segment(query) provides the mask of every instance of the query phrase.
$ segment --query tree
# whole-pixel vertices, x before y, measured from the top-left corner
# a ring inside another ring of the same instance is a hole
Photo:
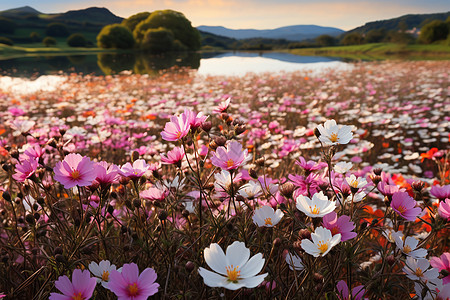
[[[40,33],[38,33],[34,31],[30,33],[30,38],[33,42],[37,42],[41,40],[41,38],[39,34]]]
[[[165,28],[161,27],[156,29],[149,29],[145,32],[144,37],[141,44],[141,48],[155,53],[159,53],[172,50],[174,46],[174,38],[172,32]]]
[[[440,20],[435,20],[431,22],[422,27],[419,37],[419,41],[423,43],[428,44],[435,42],[435,41],[444,40],[446,39],[448,34],[449,34],[449,29],[448,25],[444,22]]]
[[[9,19],[2,17],[0,17],[0,33],[13,34],[17,26],[15,22],[14,22]]]
[[[316,42],[319,46],[323,47],[332,46],[336,44],[336,39],[332,36],[324,34],[322,35],[321,35],[316,38]]]
[[[131,31],[129,32],[133,32],[136,27],[140,22],[145,20],[149,17],[151,13],[149,12],[142,12],[131,16],[128,18],[123,20],[121,24],[122,25],[126,27]]]
[[[128,28],[122,25],[118,24],[111,24],[103,27],[97,37],[97,43],[98,47],[103,48],[110,48],[129,49],[133,47],[135,43],[135,41],[132,34]]]
[[[133,34],[138,44],[141,44],[148,29],[152,29],[165,28],[171,31],[175,40],[174,43],[178,40],[186,49],[194,51],[200,49],[201,43],[201,39],[200,34],[196,28],[192,27],[191,23],[182,13],[171,10],[159,10],[151,13],[149,17],[145,20],[140,22],[136,27]]]
[[[52,37],[45,37],[42,42],[43,42],[43,44],[47,47],[53,46],[56,45],[56,40]]]
[[[346,45],[359,45],[363,43],[363,38],[361,34],[357,32],[353,32],[344,36],[344,37],[341,42],[341,44]]]
[[[382,28],[380,29],[373,29],[368,32],[367,33],[364,40],[365,43],[379,43],[383,41],[385,39],[386,35],[386,30]]]
[[[70,34],[69,33],[67,26],[61,23],[50,23],[49,25],[48,23],[46,30],[46,34],[47,36],[56,37],[66,37]]]
[[[78,33],[75,33],[70,36],[69,36],[67,40],[67,44],[72,47],[86,47],[88,42],[84,36],[82,34]]]

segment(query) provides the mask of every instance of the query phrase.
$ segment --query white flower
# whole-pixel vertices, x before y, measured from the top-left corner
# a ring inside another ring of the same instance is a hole
[[[352,127],[345,125],[337,125],[335,120],[327,120],[324,124],[324,126],[320,125],[317,128],[320,133],[319,140],[324,143],[329,145],[342,144],[346,144],[353,138],[352,131]]]
[[[252,218],[255,224],[256,224],[260,227],[272,227],[276,225],[281,219],[284,215],[284,213],[279,209],[278,208],[275,212],[274,210],[271,206],[267,205],[262,207],[255,209],[254,214]]]
[[[262,189],[260,183],[255,181],[249,181],[248,183],[241,186],[239,191],[238,194],[246,198],[251,199],[258,197],[261,195],[262,195]]]
[[[395,240],[396,245],[402,252],[408,256],[418,259],[420,258],[424,258],[427,254],[427,250],[425,249],[420,248],[416,249],[419,242],[418,240],[411,236],[409,236],[404,239],[403,234],[400,232],[394,232],[392,234]]]
[[[256,274],[260,272],[264,265],[265,259],[261,258],[263,254],[259,253],[250,258],[250,251],[243,242],[236,241],[228,247],[227,246],[226,255],[217,243],[213,243],[204,250],[204,257],[207,264],[214,272],[212,272],[201,267],[199,269],[199,273],[203,278],[205,284],[211,287],[223,287],[230,290],[236,290],[243,287],[254,288],[263,282],[268,273],[257,275]]]
[[[367,180],[364,178],[358,177],[358,178],[353,174],[349,177],[347,177],[345,178],[347,182],[351,188],[359,189],[367,185]]]
[[[344,174],[350,170],[352,167],[354,165],[350,162],[339,162],[335,165],[334,170],[335,172],[339,173]]]
[[[426,284],[429,281],[434,281],[438,278],[439,274],[438,270],[434,268],[429,269],[430,265],[429,261],[426,259],[415,259],[411,257],[407,257],[406,262],[406,266],[402,269],[406,274],[406,276],[412,280],[419,280]]]
[[[302,195],[298,196],[296,200],[297,204],[296,205],[297,209],[298,209],[310,217],[322,217],[331,212],[337,207],[334,201],[329,201],[327,196],[320,192],[313,195],[312,199]]]
[[[109,263],[111,262],[107,260],[103,260],[98,264],[94,262],[91,262],[88,267],[91,273],[96,277],[98,283],[102,282],[101,283],[103,287],[108,288],[109,276],[112,270],[116,270],[116,266]],[[121,269],[122,268],[119,268],[119,273]]]
[[[309,254],[315,257],[321,256],[325,256],[331,249],[341,241],[341,234],[335,234],[333,237],[331,231],[323,227],[317,227],[314,233],[311,234],[312,241],[308,239],[303,239],[301,243],[301,247]]]
[[[291,270],[302,271],[304,268],[304,266],[301,259],[297,254],[293,254],[290,252],[288,252],[285,259],[290,269]]]

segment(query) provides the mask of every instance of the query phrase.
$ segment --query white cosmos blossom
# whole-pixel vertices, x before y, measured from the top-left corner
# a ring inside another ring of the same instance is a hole
[[[97,283],[101,283],[103,287],[108,288],[109,276],[112,270],[116,270],[116,266],[115,265],[111,265],[110,261],[106,260],[101,260],[98,265],[96,262],[91,262],[88,267],[91,273],[96,277]],[[117,269],[120,273],[121,268]]]
[[[256,224],[260,227],[272,227],[276,225],[281,219],[284,215],[284,213],[279,209],[278,208],[275,212],[274,210],[271,206],[267,205],[262,207],[255,209],[254,214],[252,218],[255,224]]]
[[[329,201],[327,196],[320,192],[313,195],[312,199],[302,195],[298,196],[296,200],[296,207],[305,214],[310,217],[322,217],[331,212],[337,207],[334,201]]]
[[[211,287],[223,287],[230,290],[236,290],[243,287],[250,288],[254,288],[263,282],[268,273],[257,275],[263,268],[265,260],[260,252],[250,258],[250,251],[243,242],[236,241],[227,247],[225,255],[222,249],[217,243],[213,243],[204,250],[204,257],[207,264],[214,272],[208,270],[200,267],[198,271],[203,278],[205,284]]]
[[[302,260],[297,254],[293,254],[290,252],[288,252],[285,259],[291,271],[292,270],[301,271],[305,268],[304,267]]]
[[[338,162],[334,167],[334,171],[338,173],[344,174],[350,170],[353,166],[354,165],[350,162]]]
[[[321,256],[325,256],[329,251],[341,241],[341,234],[336,234],[333,236],[330,230],[323,227],[317,227],[314,233],[311,234],[312,241],[308,239],[303,239],[301,243],[301,247],[309,254],[315,257]]]
[[[415,238],[411,236],[407,236],[405,239],[402,232],[395,232],[391,234],[394,238],[396,245],[402,252],[408,256],[418,259],[420,258],[424,258],[427,254],[427,250],[422,248],[417,248],[419,241]]]
[[[429,261],[426,259],[415,259],[411,257],[407,257],[405,266],[402,270],[406,273],[406,276],[412,280],[419,280],[424,283],[431,281],[435,281],[438,277],[439,273],[438,269],[433,268],[429,269],[430,265]]]
[[[342,125],[337,125],[335,119],[325,121],[324,126],[320,125],[316,128],[320,131],[319,141],[328,145],[343,144],[347,144],[353,137],[352,130],[352,126]]]
[[[258,197],[261,195],[262,195],[262,189],[260,183],[255,181],[249,181],[248,183],[241,186],[239,190],[238,194],[246,198],[251,199]]]
[[[361,177],[357,177],[353,174],[351,174],[351,176],[345,178],[350,187],[357,189],[359,189],[367,185],[367,181],[366,179]]]

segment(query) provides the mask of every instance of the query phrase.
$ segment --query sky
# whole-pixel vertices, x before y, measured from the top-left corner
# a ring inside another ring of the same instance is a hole
[[[214,26],[222,26],[234,29],[270,29],[292,25],[315,25],[335,27],[345,30],[349,30],[362,25],[368,22],[393,18],[408,14],[424,14],[450,11],[450,0],[374,0],[370,1],[360,0],[234,0],[0,0],[0,11],[28,5],[44,13],[57,13],[86,8],[94,6],[107,8],[116,15],[126,18],[136,13],[146,11],[150,12],[162,9],[172,9],[182,12],[191,22],[193,26],[207,25]]]

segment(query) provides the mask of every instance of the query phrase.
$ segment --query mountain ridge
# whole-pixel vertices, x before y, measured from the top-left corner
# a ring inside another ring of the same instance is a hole
[[[293,41],[299,41],[308,39],[312,39],[318,36],[325,34],[333,36],[337,36],[345,32],[345,31],[335,27],[327,27],[316,25],[294,25],[281,27],[273,29],[232,29],[222,26],[212,26],[202,25],[197,27],[197,29],[206,32],[225,37],[239,39],[259,38],[282,39]]]

